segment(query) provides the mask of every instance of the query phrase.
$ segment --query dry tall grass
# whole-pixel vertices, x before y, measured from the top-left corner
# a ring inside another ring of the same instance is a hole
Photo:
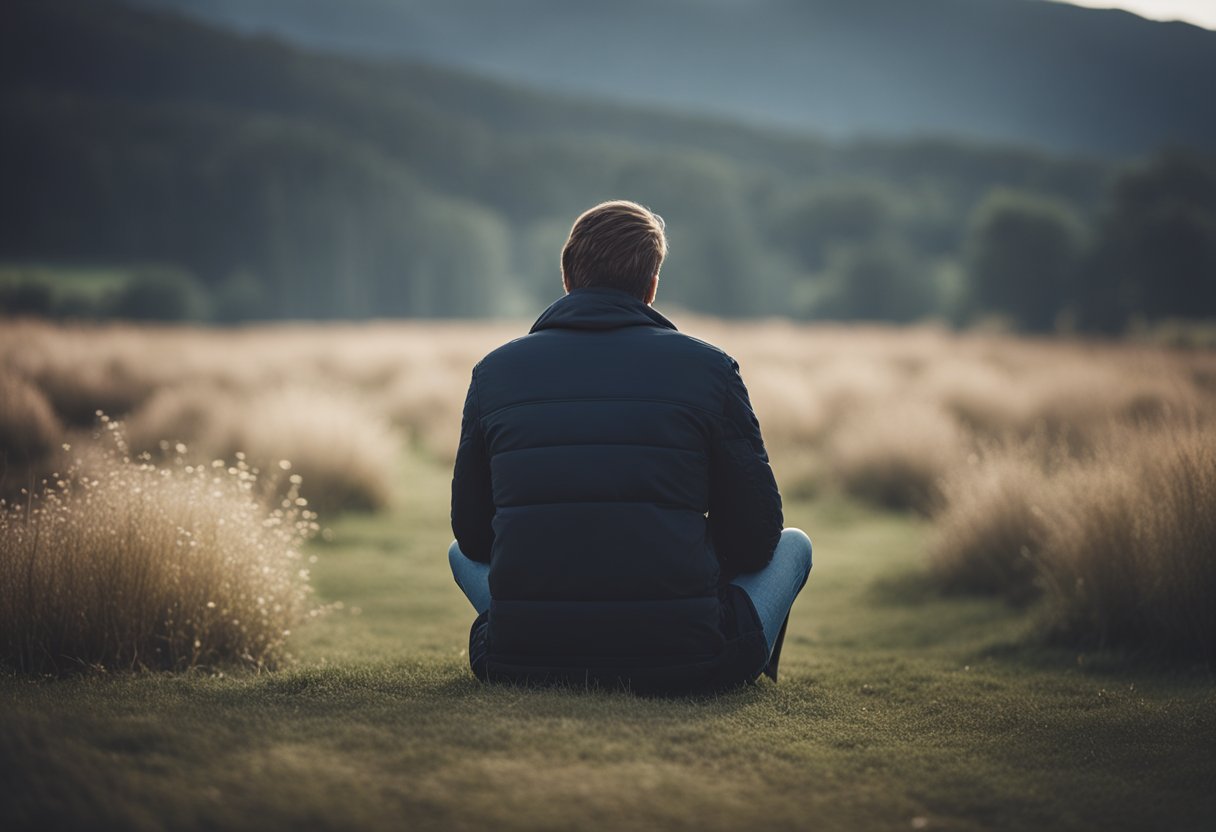
[[[455,324],[281,325],[210,331],[185,327],[61,326],[20,320],[0,328],[0,367],[29,382],[48,398],[59,417],[70,424],[91,424],[98,409],[118,418],[133,417],[132,436],[144,447],[155,448],[161,440],[182,441],[224,458],[243,445],[252,458],[284,458],[310,473],[303,487],[324,511],[332,506],[374,508],[386,504],[394,459],[404,437],[426,454],[449,462],[455,451],[461,405],[472,365],[491,348],[519,334],[519,324]],[[349,471],[352,482],[340,482],[340,471]]]
[[[1019,603],[1029,600],[1037,591],[1038,561],[1046,530],[1046,509],[1055,498],[1056,483],[1052,481],[1041,463],[1041,453],[1024,449],[990,449],[981,456],[973,453],[942,482],[943,504],[938,514],[929,550],[930,566],[939,584],[950,591],[1003,595]]]
[[[1049,510],[1040,566],[1052,628],[1070,641],[1148,647],[1151,651],[1193,655],[1216,661],[1216,429],[1192,427],[1147,434],[1124,432],[1101,452],[1101,460],[1072,488],[1058,489]]]
[[[145,399],[158,387],[172,379],[173,355],[161,352],[152,362],[145,351],[147,335],[128,327],[53,327],[35,322],[6,322],[0,342],[0,365],[23,376],[40,389],[63,422],[78,426],[92,426],[97,410],[113,414],[126,413]]]
[[[273,501],[281,497],[286,477],[280,472],[287,469],[303,478],[300,491],[322,515],[344,510],[379,510],[391,501],[400,441],[385,419],[357,398],[334,391],[299,387],[271,388],[245,397],[213,387],[177,386],[160,390],[134,413],[127,428],[133,450],[203,461],[218,459],[233,461],[240,452],[251,466],[272,477],[263,478]]]
[[[290,631],[307,615],[308,571],[300,546],[317,528],[313,515],[290,496],[270,513],[250,495],[256,480],[246,466],[158,466],[128,457],[115,423],[106,422],[112,447],[105,452],[105,464],[82,476],[71,471],[51,489],[15,504],[0,504],[0,661],[27,672],[59,672],[82,668],[183,669],[236,662],[261,669],[281,660]]]
[[[937,518],[929,555],[933,572],[944,589],[1002,595],[1019,602],[1044,595],[1044,613],[1053,634],[1088,645],[1145,645],[1155,652],[1216,658],[1216,503],[1216,427],[1195,422],[1160,428],[1113,426],[1082,455],[1070,455],[1066,444],[1047,452],[1036,442],[997,448],[981,463],[958,469],[945,483],[945,507]]]
[[[51,472],[46,469],[63,437],[63,427],[43,394],[21,377],[0,366],[0,497],[13,494],[22,488],[32,488],[42,476]]]
[[[241,445],[252,461],[267,471],[276,463],[303,478],[301,491],[318,511],[329,514],[341,509],[376,510],[386,507],[391,501],[400,451],[398,436],[392,432],[386,420],[367,404],[336,391],[284,387],[251,398],[236,431]]]
[[[1110,454],[1108,436],[1119,431],[1129,445],[1149,447],[1216,418],[1216,361],[1210,353],[1175,351],[1143,343],[1097,343],[1026,339],[997,334],[953,334],[941,328],[801,326],[785,322],[734,324],[676,315],[681,328],[718,344],[740,361],[782,489],[787,497],[815,495],[834,490],[888,507],[928,512],[938,528],[930,562],[942,584],[958,591],[996,592],[1023,600],[1053,582],[1060,631],[1095,633],[1114,642],[1125,636],[1119,627],[1080,624],[1103,616],[1062,612],[1066,609],[1128,609],[1127,604],[1092,600],[1093,592],[1113,599],[1115,590],[1088,574],[1080,575],[1087,592],[1065,591],[1070,569],[1089,562],[1084,555],[1046,565],[1059,552],[1080,552],[1081,531],[1066,537],[1056,507],[1067,507],[1078,519],[1099,511],[1080,499],[1109,493],[1138,534],[1152,523],[1135,519],[1148,497],[1127,495],[1132,483],[1198,475],[1180,461],[1165,473],[1151,473],[1140,453]],[[396,455],[403,444],[447,464],[455,451],[459,414],[471,367],[483,354],[526,330],[526,323],[462,324],[280,325],[217,331],[184,328],[62,327],[26,322],[0,329],[0,367],[43,393],[64,423],[78,422],[100,405],[128,415],[135,445],[176,457],[178,440],[188,447],[184,459],[234,459],[238,450],[266,474],[280,471],[279,460],[290,460],[306,495],[320,510],[381,506],[388,502]],[[36,406],[17,422],[55,422]],[[1175,459],[1161,444],[1149,457]]]
[[[445,462],[453,462],[458,443],[462,411],[467,385],[467,378],[462,377],[461,372],[434,362],[421,362],[413,361],[406,365],[376,393],[379,406],[387,415],[393,424],[405,432],[413,446],[432,456]],[[466,377],[471,365],[462,369]]]
[[[834,433],[829,448],[829,459],[842,487],[851,494],[885,507],[897,509],[911,508],[926,514],[930,514],[940,501],[942,480],[964,452],[964,445],[957,425],[937,406],[913,400],[897,405],[868,409],[845,423]]]

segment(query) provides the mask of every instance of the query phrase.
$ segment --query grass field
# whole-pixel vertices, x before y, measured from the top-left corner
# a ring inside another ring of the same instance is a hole
[[[394,507],[375,515],[346,514],[334,522],[332,541],[315,540],[314,584],[322,602],[342,602],[294,636],[295,662],[279,673],[89,674],[55,680],[0,674],[0,829],[267,829],[1025,829],[1029,828],[1206,829],[1216,822],[1216,687],[1207,667],[1154,666],[1126,656],[1037,647],[1023,636],[1033,618],[996,600],[940,596],[926,578],[925,549],[930,523],[916,516],[874,511],[835,495],[787,505],[787,523],[806,529],[815,542],[815,569],[794,613],[777,686],[765,681],[723,697],[699,700],[644,700],[622,693],[484,688],[472,678],[464,651],[472,611],[450,579],[446,565],[448,468],[412,455],[403,457]]]

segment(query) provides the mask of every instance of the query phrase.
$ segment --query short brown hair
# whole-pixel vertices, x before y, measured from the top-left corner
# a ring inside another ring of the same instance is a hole
[[[568,289],[599,287],[619,289],[646,301],[652,278],[656,275],[668,250],[664,223],[661,217],[640,204],[623,200],[614,200],[599,204],[580,215],[573,225],[561,254],[561,266],[564,281]]]

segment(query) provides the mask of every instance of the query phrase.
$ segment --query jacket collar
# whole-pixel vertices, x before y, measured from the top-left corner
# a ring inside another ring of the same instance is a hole
[[[620,290],[604,288],[580,288],[573,290],[553,303],[543,312],[530,329],[530,333],[553,328],[562,328],[586,330],[607,330],[633,326],[655,326],[675,330],[675,325],[661,314],[636,297]]]

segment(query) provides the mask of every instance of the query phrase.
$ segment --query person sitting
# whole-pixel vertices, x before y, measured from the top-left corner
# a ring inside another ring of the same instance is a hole
[[[799,529],[783,529],[782,502],[737,362],[715,346],[682,333],[652,306],[668,247],[663,219],[638,203],[612,200],[593,207],[577,218],[560,255],[565,296],[550,305],[525,335],[491,352],[474,367],[464,407],[452,482],[450,563],[455,580],[478,614],[470,631],[469,655],[473,673],[481,680],[625,687],[639,693],[680,694],[724,690],[768,674],[774,681],[791,606],[812,569],[812,542]]]

